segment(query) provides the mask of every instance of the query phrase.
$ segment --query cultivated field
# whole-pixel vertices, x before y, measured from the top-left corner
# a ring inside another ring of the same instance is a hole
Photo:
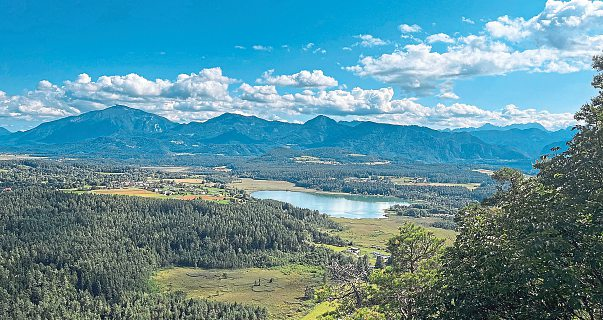
[[[136,188],[125,188],[123,189],[104,189],[92,190],[88,192],[90,193],[97,194],[114,195],[118,195],[133,196],[155,198],[168,199],[191,200],[199,199],[207,201],[214,201],[220,203],[230,203],[229,199],[222,195],[217,194],[197,195],[165,195],[157,193],[147,190]],[[70,192],[79,193],[88,193],[87,191],[77,191],[65,190]]]
[[[306,286],[316,286],[322,284],[323,274],[322,268],[296,265],[264,269],[256,268],[250,268],[226,270],[191,268],[173,268],[160,271],[152,278],[161,291],[183,291],[188,297],[241,303],[262,306],[267,308],[271,319],[299,319],[313,310],[315,303],[304,299],[304,294]],[[326,310],[324,305],[318,311],[324,310],[321,314]]]
[[[127,188],[123,189],[103,189],[93,190],[89,193],[100,194],[119,195],[136,196],[143,197],[162,198],[166,198],[166,196],[150,191],[142,189],[134,188]]]

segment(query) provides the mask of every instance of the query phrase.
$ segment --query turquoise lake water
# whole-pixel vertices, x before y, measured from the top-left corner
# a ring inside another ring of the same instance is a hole
[[[298,207],[315,210],[333,217],[356,218],[380,218],[384,217],[384,211],[393,205],[398,204],[406,205],[409,204],[401,199],[390,197],[364,196],[331,194],[322,194],[292,191],[258,191],[251,193],[252,197],[259,199],[271,199],[290,203]]]

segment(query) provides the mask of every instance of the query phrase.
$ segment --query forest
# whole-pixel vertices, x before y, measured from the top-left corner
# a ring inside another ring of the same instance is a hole
[[[228,205],[197,201],[159,200],[128,197],[71,194],[33,186],[0,194],[0,229],[0,258],[0,319],[129,319],[136,318],[161,319],[264,319],[267,315],[264,309],[236,304],[191,300],[177,294],[160,294],[154,291],[148,281],[152,273],[159,268],[175,265],[197,267],[228,268],[252,266],[261,267],[290,263],[325,264],[332,260],[347,259],[312,243],[341,244],[341,240],[328,235],[318,228],[330,229],[338,227],[323,215],[275,201],[262,201]]]

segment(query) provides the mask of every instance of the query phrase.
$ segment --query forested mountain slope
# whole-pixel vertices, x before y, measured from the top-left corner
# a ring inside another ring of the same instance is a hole
[[[186,124],[175,123],[153,114],[123,106],[115,106],[105,109],[44,123],[30,130],[0,136],[0,151],[38,153],[50,155],[94,156],[128,158],[153,158],[157,155],[172,156],[181,154],[247,156],[259,156],[277,148],[292,148],[298,150],[312,150],[322,148],[340,149],[340,156],[348,154],[363,154],[381,158],[436,163],[449,162],[516,163],[528,163],[537,158],[545,147],[555,143],[562,144],[571,137],[571,132],[561,131],[553,133],[539,128],[506,130],[440,131],[412,125],[395,125],[371,122],[339,122],[324,116],[318,116],[303,124],[269,121],[260,118],[227,113],[206,121]]]

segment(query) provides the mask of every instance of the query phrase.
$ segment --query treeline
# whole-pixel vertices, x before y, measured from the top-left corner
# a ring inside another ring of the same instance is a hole
[[[399,164],[382,166],[352,165],[340,166],[312,164],[290,164],[282,163],[278,165],[255,165],[247,164],[239,164],[234,173],[240,176],[258,179],[284,180],[294,183],[298,186],[326,191],[332,191],[356,194],[391,196],[413,201],[420,201],[434,208],[444,208],[453,214],[466,205],[481,201],[495,192],[495,183],[487,175],[454,165]],[[473,191],[461,186],[398,185],[391,181],[392,177],[410,177],[425,178],[429,182],[452,183],[480,183],[479,187]]]
[[[290,263],[322,264],[334,259],[345,259],[331,251],[314,246],[314,242],[342,244],[341,240],[318,230],[337,227],[324,216],[275,201],[255,201],[242,204],[223,205],[199,201],[158,200],[133,197],[78,195],[32,187],[0,193],[0,319],[133,319],[265,319],[266,313],[264,309],[239,305],[190,300],[177,295],[165,295],[154,293],[148,281],[154,270],[172,265],[200,267],[225,268],[255,266],[259,267]]]
[[[28,159],[25,160],[0,161],[0,187],[26,187],[34,185],[43,185],[47,188],[55,188],[66,189],[87,186],[93,187],[98,186],[107,186],[123,182],[136,181],[143,181],[152,174],[161,177],[163,173],[128,166],[118,165],[107,165],[83,161],[63,161],[47,159]]]
[[[295,163],[290,159],[278,161],[266,161],[262,158],[236,162],[231,165],[235,174],[263,179],[274,179],[290,181],[309,181],[313,179],[328,180],[326,179],[339,180],[349,177],[365,178],[376,177],[416,177],[427,178],[429,182],[454,183],[479,183],[491,181],[488,176],[472,170],[473,166],[449,164],[429,164],[410,162],[398,162],[382,165],[351,164],[339,165],[331,165],[307,163]]]

